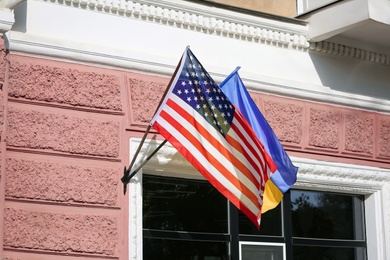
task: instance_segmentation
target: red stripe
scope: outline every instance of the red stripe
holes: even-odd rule
[[[255,205],[258,207],[259,202],[258,200],[258,196],[248,189],[246,185],[244,184],[236,177],[216,158],[210,153],[207,150],[202,144],[197,137],[194,136],[170,115],[166,111],[162,110],[160,113],[160,117],[164,118],[167,122],[173,126],[190,142],[195,146],[197,150],[201,152],[206,159],[211,164],[228,180]],[[213,142],[217,142],[219,147],[215,147],[220,152],[224,153],[228,152],[224,146],[220,145],[218,141],[212,136],[209,133],[204,127],[199,124],[184,110],[179,107],[174,101],[168,100],[166,104],[170,106],[174,106],[178,111],[176,110],[180,115],[185,117],[187,121],[193,125],[198,130],[201,135],[211,143]],[[180,129],[176,126],[180,125]],[[183,155],[184,157],[189,156],[187,155]]]

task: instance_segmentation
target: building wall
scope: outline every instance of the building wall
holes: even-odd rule
[[[236,6],[252,10],[268,13],[285,16],[289,17],[293,17],[297,14],[296,9],[296,0],[272,0],[274,1],[260,0],[241,1],[233,0],[217,0],[213,2],[221,3],[233,6]]]
[[[6,55],[6,59],[2,64],[4,79],[2,93],[5,97],[2,120],[4,126],[2,134],[6,139],[5,149],[1,154],[4,164],[1,181],[5,183],[5,191],[3,239],[3,259],[63,259],[84,256],[90,259],[126,259],[127,245],[127,212],[128,208],[126,198],[122,193],[121,177],[123,166],[128,165],[128,137],[138,137],[144,131],[168,82],[168,78],[121,71],[20,55]],[[253,97],[289,153],[300,157],[375,166],[387,167],[390,160],[390,115],[252,92]],[[134,127],[142,132],[133,132]]]
[[[15,55],[6,55],[6,60],[1,64],[4,77],[2,92],[5,101],[2,106],[2,139],[6,142],[2,155],[2,180],[5,195],[3,224],[1,230],[3,237],[2,243],[4,250],[2,254],[3,259],[54,259],[70,259],[74,256],[83,256],[101,259],[124,258],[124,242],[126,235],[126,229],[121,228],[124,224],[124,217],[126,206],[118,181],[121,177],[125,155],[122,144],[124,139],[124,118],[126,103],[126,92],[123,75],[113,70],[105,70],[100,68]]]
[[[231,22],[225,32],[210,29],[177,28],[167,21],[145,18],[140,4],[128,15],[101,10],[86,10],[75,2],[71,5],[59,4],[42,1],[29,1],[25,18],[28,22],[24,25],[19,21],[4,39],[8,41],[1,44],[0,61],[1,102],[0,107],[1,137],[0,216],[3,222],[0,226],[1,257],[8,260],[47,259],[128,259],[129,250],[137,250],[130,246],[136,238],[129,234],[128,228],[135,225],[129,221],[131,197],[123,195],[122,177],[123,167],[129,165],[129,138],[142,137],[181,54],[180,46],[187,42],[193,43],[195,53],[205,67],[219,82],[241,61],[243,78],[256,102],[290,155],[301,158],[390,169],[390,115],[389,92],[386,88],[389,72],[388,59],[380,63],[370,60],[371,52],[367,51],[367,60],[349,56],[340,49],[318,44],[310,48],[304,38],[304,25],[280,25],[278,21],[257,21],[260,25],[274,22],[275,30],[265,29],[257,40],[238,32],[231,35]],[[378,222],[385,227],[379,239],[387,239],[390,216],[385,209]],[[78,17],[88,17],[97,27],[79,21]],[[341,75],[348,75],[352,69],[357,77],[347,81]],[[164,37],[155,37],[157,33],[176,38],[177,43]],[[222,59],[217,47],[229,55],[229,59]],[[147,139],[160,139],[153,129]],[[45,9],[50,18],[36,16]],[[383,206],[390,194],[387,190],[383,195]],[[63,28],[62,16],[71,17]],[[360,179],[369,183],[364,174],[359,172]],[[383,99],[374,97],[379,90]],[[381,175],[385,186],[389,179]],[[123,33],[124,28],[128,28],[129,33]],[[16,17],[24,13],[20,9]],[[111,28],[108,35],[102,34]],[[202,57],[208,57],[204,63]]]

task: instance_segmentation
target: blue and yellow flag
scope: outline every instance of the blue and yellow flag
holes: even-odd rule
[[[262,213],[264,213],[268,210],[275,208],[281,201],[285,192],[292,187],[296,180],[298,168],[294,166],[274,132],[250,96],[243,83],[238,73],[239,67],[238,67],[220,84],[220,88],[229,99],[240,111],[247,121],[252,127],[258,137],[263,144],[265,149],[275,163],[278,168],[277,171],[272,174],[270,179],[266,182],[263,199]]]

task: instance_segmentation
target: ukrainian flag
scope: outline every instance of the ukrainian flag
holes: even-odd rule
[[[252,127],[260,140],[263,144],[265,149],[271,157],[278,168],[266,183],[264,193],[263,200],[262,213],[274,208],[279,204],[282,199],[285,192],[292,187],[296,180],[298,168],[294,166],[286,152],[270,126],[250,96],[243,83],[238,73],[239,67],[237,67],[220,85],[221,90],[240,111]]]

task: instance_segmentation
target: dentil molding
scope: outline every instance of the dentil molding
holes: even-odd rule
[[[232,38],[239,40],[272,45],[277,47],[308,51],[324,52],[329,54],[342,56],[359,59],[384,65],[390,65],[390,55],[352,47],[341,44],[324,41],[320,42],[310,42],[307,37],[307,29],[304,22],[296,19],[290,18],[279,17],[279,21],[274,15],[274,22],[270,22],[265,18],[269,15],[264,14],[262,18],[248,15],[238,15],[221,9],[216,13],[213,8],[204,7],[183,1],[167,1],[151,0],[147,1],[105,0],[42,0],[42,1],[60,4],[77,8],[86,9],[134,19],[156,23],[183,29],[192,30],[208,34]]]

